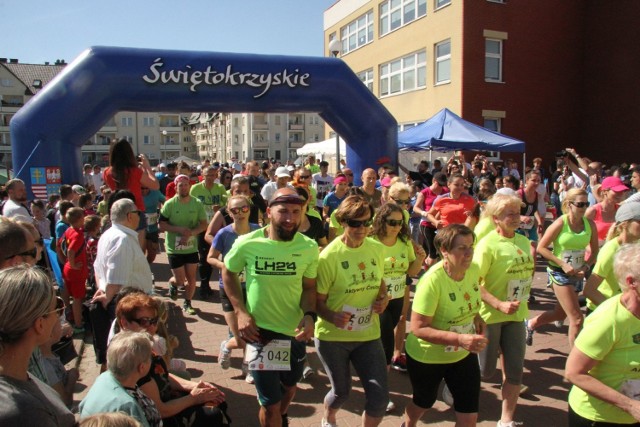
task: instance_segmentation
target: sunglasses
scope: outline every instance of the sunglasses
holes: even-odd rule
[[[578,208],[587,208],[589,206],[589,202],[571,202],[571,204]]]
[[[228,211],[235,215],[236,215],[241,212],[244,213],[248,212],[250,209],[250,207],[245,205],[246,206],[244,206],[237,208],[229,208]]]
[[[159,317],[155,316],[157,317],[150,318],[148,317],[144,317],[136,319],[132,319],[131,321],[135,322],[144,328],[148,327],[152,325],[157,325],[159,321]]]
[[[58,296],[56,296],[56,308],[46,313],[45,315],[48,315],[52,313],[56,313],[58,317],[62,316],[64,312],[65,308],[65,304],[62,298]]]
[[[346,173],[343,175],[348,176],[355,176],[351,173]]]
[[[410,203],[410,199],[399,199],[391,198],[398,204],[408,204]]]
[[[142,212],[139,210],[135,210],[130,212],[131,213],[133,213],[139,215],[137,216],[141,216]]]
[[[32,248],[32,249],[19,253],[9,256],[5,257],[5,259],[10,259],[15,257],[16,256],[36,258],[37,256],[37,247]]]
[[[304,180],[311,178],[311,175],[301,175],[300,174],[299,179]]]
[[[349,227],[354,228],[358,228],[363,226],[365,227],[369,227],[371,226],[373,221],[372,219],[365,220],[361,220],[349,219],[351,220],[346,220],[345,222]]]
[[[402,226],[404,221],[402,220],[398,220],[388,219],[385,221],[387,225],[395,227],[396,226]]]

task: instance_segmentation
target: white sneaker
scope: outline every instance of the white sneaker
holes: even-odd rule
[[[303,372],[303,379],[306,379],[313,375],[314,375],[315,371],[309,366],[305,366]]]
[[[558,328],[561,328],[563,326],[564,322],[565,321],[554,321],[554,325]]]
[[[227,345],[228,340],[224,340],[226,341],[222,341],[220,345],[220,349],[218,357],[218,362],[223,370],[225,370],[229,369],[231,361],[230,359],[231,355],[231,351],[226,348],[226,343]]]
[[[321,427],[337,427],[337,424],[333,423],[329,423],[325,418],[322,418],[321,425]]]
[[[396,405],[390,400],[386,408],[386,412],[388,413],[396,409]]]
[[[508,423],[503,423],[500,421],[498,421],[497,426],[498,427],[515,427],[516,425],[514,421],[512,421]]]
[[[444,387],[442,391],[442,401],[449,406],[452,407],[454,403],[453,397],[446,383],[445,383]]]
[[[248,384],[254,384],[255,382],[254,378],[251,373],[250,371],[246,373],[245,380]]]

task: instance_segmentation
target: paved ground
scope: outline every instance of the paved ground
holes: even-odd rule
[[[172,307],[169,330],[179,338],[181,344],[175,356],[185,360],[193,378],[214,382],[226,393],[229,406],[229,412],[236,426],[257,426],[258,405],[254,386],[245,382],[240,371],[241,353],[237,350],[233,355],[231,368],[223,371],[217,363],[217,355],[220,342],[228,335],[217,293],[207,301],[194,300],[193,305],[199,312],[196,316],[184,315],[180,309],[181,299],[173,303],[168,298],[168,281],[170,273],[164,252],[158,258],[153,267],[158,294],[166,298]],[[542,328],[535,334],[533,347],[527,347],[527,358],[525,365],[524,382],[530,390],[520,398],[516,418],[526,426],[556,427],[566,425],[567,396],[569,385],[563,381],[562,373],[568,350],[566,335],[567,327],[558,328],[552,325]],[[289,412],[291,426],[320,426],[322,401],[330,385],[313,347],[307,347],[311,365],[317,373],[300,384],[298,392]],[[406,374],[393,371],[389,374],[390,394],[398,409],[385,416],[382,426],[400,426],[403,408],[411,397],[411,388]],[[483,382],[480,399],[479,426],[495,426],[500,414],[500,391],[498,385],[500,374],[498,370],[494,382]],[[348,402],[339,413],[338,426],[359,426],[364,404],[363,388],[355,375],[352,392]],[[90,338],[85,338],[83,356],[79,364],[81,377],[76,396],[77,401],[81,400],[99,373],[96,365]],[[533,294],[538,302],[530,306],[533,313],[552,308],[555,300],[553,294],[545,285],[546,279],[540,264],[535,277]],[[451,426],[454,422],[454,412],[439,400],[432,410],[423,417],[424,424],[439,426]]]

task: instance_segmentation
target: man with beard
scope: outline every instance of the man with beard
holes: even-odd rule
[[[195,292],[196,282],[196,271],[199,259],[197,236],[207,229],[207,216],[203,204],[196,198],[190,196],[190,180],[188,176],[182,174],[175,177],[176,195],[165,203],[161,210],[159,220],[159,230],[166,233],[165,240],[166,251],[175,282],[170,284],[170,299],[177,300],[178,286],[182,286],[186,278],[185,301],[182,309],[188,314],[197,314],[190,303]]]
[[[301,219],[303,201],[292,188],[277,189],[270,201],[267,211],[270,221],[269,225],[248,234],[237,240],[229,253],[225,256],[223,276],[225,290],[238,315],[239,337],[247,342],[247,363],[254,378],[260,405],[259,418],[261,426],[288,426],[287,409],[296,392],[296,384],[302,376],[305,358],[305,343],[313,335],[315,321],[317,317],[315,310],[316,278],[318,258],[318,248],[316,242],[297,232]],[[244,270],[246,281],[246,303],[243,298],[239,276]]]
[[[3,206],[2,215],[8,218],[10,218],[31,223],[33,219],[25,205],[27,198],[26,186],[22,180],[18,179],[12,179],[7,182],[5,188],[8,193],[9,198]]]
[[[177,162],[171,162],[166,165],[166,174],[159,181],[160,187],[159,189],[164,196],[166,193],[166,189],[167,185],[175,179],[177,171]]]

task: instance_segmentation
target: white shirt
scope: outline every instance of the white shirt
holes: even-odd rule
[[[261,195],[268,205],[268,203],[278,189],[276,181],[271,181],[266,184],[263,187],[261,191]],[[287,183],[286,187],[292,189],[296,189],[291,184]]]
[[[138,241],[138,235],[136,231],[122,225],[114,223],[99,239],[96,259],[94,263],[98,289],[105,291],[107,284],[114,284],[138,288],[149,294],[152,294],[152,272]]]
[[[5,203],[3,208],[2,215],[8,218],[13,218],[11,219],[32,223],[33,219],[29,214],[28,210],[22,205],[15,202],[10,199],[8,199]]]
[[[100,187],[104,184],[102,173],[95,174],[95,173],[91,175],[93,185],[96,191],[98,192],[100,191]]]
[[[316,206],[322,209],[324,197],[329,194],[333,185],[333,177],[328,174],[324,178],[320,172],[312,175],[312,183],[316,191]]]

